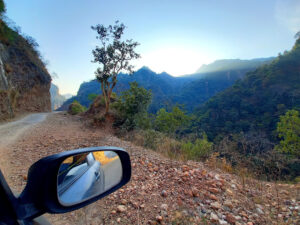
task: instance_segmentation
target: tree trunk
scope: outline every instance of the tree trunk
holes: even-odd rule
[[[111,97],[112,91],[116,84],[116,82],[117,84],[116,79],[112,84],[111,88],[109,84],[108,85],[103,81],[101,81],[101,84],[102,92],[105,102],[105,116],[107,116],[109,111]]]
[[[101,84],[102,94],[104,98],[105,102],[105,116],[107,116],[109,111],[110,100],[107,94],[107,91],[105,86],[105,82],[103,81],[101,81]]]

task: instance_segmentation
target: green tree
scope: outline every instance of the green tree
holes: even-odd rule
[[[130,63],[131,60],[136,59],[141,56],[135,52],[135,48],[140,44],[131,40],[122,40],[122,36],[125,29],[125,25],[116,21],[114,26],[110,25],[106,27],[100,24],[90,27],[97,32],[97,39],[100,40],[100,46],[96,46],[96,48],[92,51],[94,58],[92,62],[100,64],[95,73],[97,79],[101,84],[102,93],[105,100],[105,114],[107,114],[109,110],[112,91],[117,83],[117,78],[118,74],[122,71],[131,74],[133,73],[133,67]]]
[[[166,133],[170,133],[175,130],[175,129],[172,116],[171,117],[171,113],[168,113],[165,108],[162,108],[157,112],[155,122],[155,126],[156,130]]]
[[[155,126],[157,130],[166,133],[173,133],[177,130],[181,128],[182,126],[186,125],[190,118],[177,106],[175,106],[172,108],[172,112],[167,112],[165,108],[161,108],[157,113],[155,121]]]
[[[123,92],[114,104],[114,108],[118,111],[118,119],[117,124],[124,126],[128,130],[134,129],[135,127],[144,128],[149,128],[150,120],[147,113],[148,108],[151,102],[152,96],[151,92],[142,87],[139,87],[137,82],[131,82],[129,90]]]
[[[0,0],[0,18],[3,14],[4,12],[5,14],[6,10],[5,4],[3,0]]]
[[[285,115],[281,116],[280,117],[280,122],[277,123],[277,129],[278,137],[282,139],[279,144],[275,147],[280,152],[291,154],[299,157],[300,155],[300,122],[299,111],[295,110],[288,110]]]

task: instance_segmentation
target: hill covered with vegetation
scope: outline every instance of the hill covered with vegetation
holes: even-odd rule
[[[242,79],[235,82],[233,86],[227,89],[213,97],[199,108],[195,114],[196,119],[193,122],[191,133],[200,133],[205,132],[210,140],[218,146],[216,150],[222,155],[230,159],[233,164],[239,164],[249,168],[256,169],[265,174],[272,177],[274,170],[280,176],[289,174],[293,177],[300,176],[300,161],[296,154],[279,154],[275,149],[282,151],[274,146],[279,144],[278,129],[278,123],[283,115],[292,115],[291,112],[296,112],[300,110],[300,40],[299,37],[292,49],[281,54],[269,64],[261,66],[255,70],[250,72]],[[290,122],[292,128],[285,128],[290,134],[289,138],[294,138],[294,146],[299,146],[299,123]],[[297,113],[294,113],[295,122],[297,119]],[[285,120],[289,121],[293,118],[290,117]]]
[[[163,107],[169,110],[177,103],[184,105],[185,110],[192,112],[195,107],[206,101],[217,93],[231,86],[236,80],[241,78],[248,72],[261,65],[270,62],[271,58],[265,58],[267,59],[239,60],[225,60],[226,62],[224,67],[220,68],[216,62],[208,65],[211,69],[207,72],[198,73],[179,77],[174,77],[164,72],[159,74],[152,71],[146,67],[140,69],[131,76],[124,74],[119,74],[117,84],[114,90],[118,95],[129,88],[131,82],[136,81],[141,86],[148,90],[152,90],[152,102],[149,108],[149,112],[156,113],[159,109]],[[91,94],[100,94],[101,92],[99,83],[95,80],[83,83],[79,89],[77,95],[66,101],[60,109],[65,110],[75,100],[87,107],[91,104],[92,100],[87,97]],[[213,72],[212,70],[216,65],[216,69]]]
[[[220,93],[212,98],[199,109],[197,113],[198,117],[198,127],[204,130],[212,140],[219,135],[234,133],[253,131],[262,131],[268,134],[268,136],[274,140],[274,136],[273,132],[276,128],[276,124],[279,120],[279,116],[284,114],[287,110],[300,107],[300,41],[298,38],[292,50],[279,56],[269,64],[260,67],[253,71],[248,73],[243,79],[236,81],[232,87]]]

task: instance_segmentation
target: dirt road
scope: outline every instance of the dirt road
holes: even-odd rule
[[[19,120],[7,123],[0,125],[0,149],[8,146],[14,142],[20,135],[24,134],[25,131],[40,122],[44,121],[49,114],[50,113],[34,113],[36,114],[31,114]]]
[[[47,215],[48,219],[55,225],[108,224],[249,224],[300,224],[300,210],[299,187],[294,185],[269,183],[246,178],[242,179],[234,175],[225,173],[217,169],[210,169],[203,163],[190,161],[185,162],[170,160],[155,152],[133,144],[115,137],[112,133],[102,128],[93,128],[82,118],[61,113],[49,114],[43,122],[38,123],[39,120],[33,120],[34,126],[28,125],[24,120],[25,131],[12,141],[6,154],[5,165],[6,177],[13,190],[20,192],[25,186],[27,179],[27,172],[30,165],[41,158],[53,154],[67,150],[85,147],[106,146],[122,147],[130,153],[132,166],[132,179],[126,186],[103,199],[85,208],[70,213],[55,215]],[[23,128],[22,126],[14,131],[20,132]]]
[[[10,165],[8,158],[10,157],[10,146],[15,143],[18,139],[20,137],[26,133],[26,132],[39,123],[43,122],[47,117],[50,113],[36,113],[25,116],[24,118],[16,120],[16,121],[4,123],[0,124],[0,167],[5,176],[9,177],[10,172],[14,169]]]

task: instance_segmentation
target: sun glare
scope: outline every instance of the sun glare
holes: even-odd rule
[[[172,48],[167,48],[157,49],[143,54],[141,59],[137,62],[137,67],[140,67],[146,65],[151,69],[157,73],[166,72],[174,76],[178,76],[182,75],[195,73],[196,70],[204,63],[208,63],[208,59],[206,58],[198,52],[191,49],[182,48],[178,47],[174,47]]]

